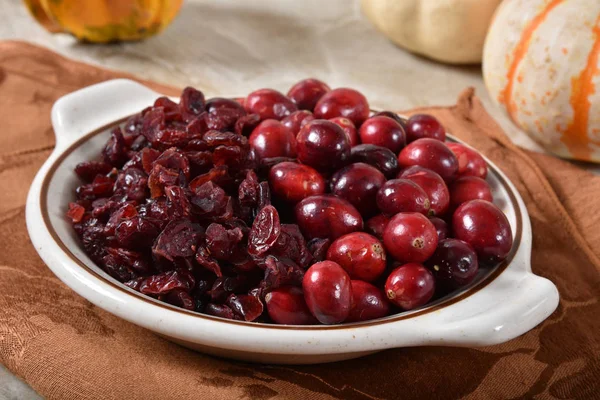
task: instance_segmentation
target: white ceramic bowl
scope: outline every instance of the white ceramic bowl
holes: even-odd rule
[[[37,174],[28,195],[26,215],[29,234],[36,249],[49,268],[67,285],[89,301],[115,315],[192,349],[220,356],[258,362],[294,364],[327,362],[353,358],[388,348],[437,345],[470,347],[496,344],[510,340],[530,330],[550,315],[558,305],[558,291],[550,281],[531,273],[530,258],[532,234],[528,214],[520,196],[508,179],[488,160],[490,172],[487,180],[493,188],[495,201],[508,216],[514,236],[514,246],[511,254],[505,262],[492,269],[482,269],[476,281],[463,290],[419,309],[372,321],[332,326],[286,326],[232,321],[188,311],[160,302],[129,289],[108,275],[92,262],[84,252],[65,214],[68,202],[73,200],[78,180],[72,169],[78,162],[95,158],[107,138],[110,127],[151,104],[160,94],[130,80],[114,80],[85,88],[65,96],[56,102],[52,111],[52,122],[56,135],[56,148]]]

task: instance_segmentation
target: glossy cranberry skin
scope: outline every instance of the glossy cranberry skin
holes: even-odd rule
[[[417,212],[425,215],[429,214],[430,202],[427,195],[424,190],[415,183],[406,179],[394,179],[386,182],[379,190],[376,197],[377,206],[382,213],[388,216],[392,216],[401,212]]]
[[[425,304],[432,298],[435,291],[435,281],[433,276],[430,271],[421,264],[417,263],[407,263],[393,270],[388,277],[385,284],[385,292],[389,301],[405,310],[410,310]]]
[[[350,156],[350,143],[345,133],[339,126],[332,122],[324,120],[314,120],[304,125],[300,130],[296,138],[297,144],[298,159],[303,163],[311,166],[320,171],[329,171],[334,170],[344,165]]]
[[[454,153],[442,142],[436,139],[424,138],[415,141],[407,145],[400,153],[398,157],[399,164],[403,168],[407,168],[411,166],[418,165],[431,170],[437,173],[446,181],[451,181],[458,176],[458,161]]]
[[[399,166],[397,157],[390,149],[380,146],[369,144],[361,144],[351,148],[350,162],[356,163],[357,162],[363,162],[373,166],[378,169],[388,178],[394,177],[399,172]]]
[[[344,88],[338,88],[326,93],[317,103],[314,109],[314,113],[317,118],[329,119],[337,117],[344,117],[350,119],[356,126],[360,126],[368,117],[370,111],[368,102],[364,95],[354,89]]]
[[[447,238],[448,236],[449,229],[448,228],[448,224],[443,219],[436,217],[431,217],[430,220],[435,227],[438,235],[438,242]]]
[[[285,126],[296,136],[301,128],[307,123],[315,119],[313,115],[310,111],[303,110],[299,110],[294,112],[286,117],[282,119],[281,123]]]
[[[407,140],[409,143],[422,138],[429,138],[444,142],[446,137],[445,129],[444,128],[435,117],[425,114],[416,114],[409,118],[406,123],[406,130]]]
[[[247,97],[244,105],[247,112],[257,114],[260,116],[261,120],[272,119],[280,120],[285,117],[298,110],[297,106],[287,97],[278,91],[271,89],[259,89],[249,94]]]
[[[259,158],[284,157],[296,157],[296,140],[292,132],[277,120],[268,119],[261,122],[252,132],[249,138],[249,143]]]
[[[504,213],[496,206],[491,202],[483,200],[472,200],[459,206],[453,214],[452,225],[454,237],[464,241],[471,245],[477,254],[481,263],[495,263],[503,260],[507,257],[511,250],[513,241],[511,228],[508,220]]]
[[[319,322],[326,324],[335,324],[343,322],[349,316],[352,298],[352,290],[350,278],[344,269],[336,263],[331,261],[322,261],[311,266],[306,272],[303,279],[302,284],[305,300],[309,309]]]
[[[457,289],[468,284],[474,280],[478,271],[478,262],[476,253],[470,245],[463,241],[456,239],[446,239],[439,242],[435,252],[432,256],[426,263],[426,265],[435,277],[438,288],[448,290]]]
[[[205,106],[205,110],[209,113],[213,113],[214,114],[219,112],[219,110],[227,110],[235,113],[241,116],[245,114],[244,108],[238,101],[226,98],[221,98],[217,97],[215,98],[208,99]]]
[[[477,199],[486,200],[492,202],[493,198],[490,186],[486,181],[480,178],[472,176],[466,176],[458,178],[449,187],[451,203],[451,208],[456,208],[461,204],[468,201]]]
[[[385,250],[395,259],[401,262],[423,262],[429,258],[434,252],[438,242],[437,232],[434,225],[423,215],[419,213],[400,213],[391,218],[384,231],[383,239]]]
[[[373,117],[380,116],[384,116],[393,119],[401,125],[405,131],[406,133],[406,124],[407,120],[401,117],[397,114],[393,112],[389,111],[381,111],[374,114],[373,113]]]
[[[386,181],[385,176],[376,168],[364,163],[355,163],[347,166],[339,170],[331,177],[330,184],[331,193],[348,201],[364,216],[369,216],[377,213],[376,195],[382,186]]]
[[[390,218],[382,214],[379,214],[369,219],[365,224],[365,231],[371,234],[380,240],[383,240],[383,233],[386,227],[389,222]]]
[[[430,201],[430,210],[435,215],[442,215],[448,210],[450,199],[450,195],[448,187],[440,175],[428,169],[418,166],[413,166],[402,171],[398,176],[400,178],[411,180],[422,188],[427,195]]]
[[[359,130],[360,141],[364,144],[371,144],[385,147],[391,150],[392,152],[397,153],[406,145],[406,135],[401,125],[391,118],[383,116],[376,116],[368,119],[363,123]]]
[[[349,275],[353,279],[357,279],[371,282],[379,278],[386,268],[386,255],[383,246],[379,240],[373,236],[363,232],[354,232],[336,239],[329,247],[326,258],[339,264]]]
[[[296,222],[305,236],[309,239],[318,238],[328,238],[332,240],[349,233],[362,230],[363,226],[363,221],[361,216],[354,206],[347,201],[333,195],[317,195],[305,198],[295,206],[295,212]]]
[[[290,203],[296,203],[310,196],[321,194],[325,192],[326,185],[324,179],[316,170],[309,166],[292,162],[282,162],[272,167],[269,173],[269,183],[273,193],[278,197]]]
[[[275,323],[291,325],[309,325],[318,323],[317,319],[312,315],[305,301],[302,289],[290,286],[285,286],[273,290],[265,295],[265,302],[268,314]]]
[[[384,317],[388,315],[390,310],[390,306],[383,292],[378,288],[370,283],[359,280],[351,280],[352,292],[352,299],[350,313],[344,322],[354,322],[365,321]]]
[[[317,79],[312,78],[310,79],[305,79],[300,81],[290,88],[287,95],[297,106],[300,110],[308,110],[312,111],[320,98],[331,90],[329,86],[323,82]]]
[[[356,146],[360,143],[358,133],[355,126],[353,122],[347,118],[341,117],[337,117],[335,118],[331,118],[330,121],[333,122],[342,128],[346,134],[349,140],[352,147]]]
[[[447,143],[447,146],[453,151],[457,158],[458,162],[458,176],[473,176],[485,179],[488,171],[486,162],[480,154],[475,150],[459,143]]]

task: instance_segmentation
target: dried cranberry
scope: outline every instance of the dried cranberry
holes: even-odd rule
[[[243,320],[248,321],[254,321],[262,314],[264,307],[261,301],[257,297],[250,295],[241,295],[231,294],[226,301],[226,305],[236,314]]]
[[[153,255],[172,261],[177,257],[193,257],[196,252],[197,246],[201,231],[201,227],[187,220],[176,220],[170,222],[159,235],[152,249]]]
[[[195,283],[195,280],[189,271],[182,269],[169,271],[147,277],[140,283],[139,288],[140,292],[146,294],[164,294],[176,289],[180,289],[189,292]]]
[[[255,219],[248,237],[248,253],[254,256],[258,256],[269,250],[276,242],[281,232],[281,228],[278,211],[273,206],[267,205],[261,209]]]
[[[118,168],[122,166],[127,160],[127,149],[126,145],[121,129],[118,127],[111,131],[111,137],[104,148],[102,152],[104,162]]]
[[[97,175],[104,175],[111,171],[113,167],[109,164],[105,162],[101,161],[88,161],[86,162],[81,162],[75,167],[75,171],[79,177],[83,180],[87,182],[91,182]]]

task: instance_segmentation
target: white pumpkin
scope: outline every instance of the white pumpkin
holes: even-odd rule
[[[374,25],[396,44],[411,51],[442,62],[460,64],[481,62],[483,46],[488,27],[494,12],[501,0],[361,0],[362,10],[367,17]]]
[[[483,69],[485,82],[491,97],[503,107],[515,123],[548,150],[562,157],[600,162],[600,0],[505,0],[497,11],[486,40],[484,51]]]

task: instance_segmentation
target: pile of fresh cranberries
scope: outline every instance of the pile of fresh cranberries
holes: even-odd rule
[[[506,258],[512,248],[512,232],[505,214],[493,204],[485,160],[475,151],[458,143],[445,143],[445,129],[430,115],[414,115],[406,121],[390,111],[371,114],[367,99],[357,90],[342,88],[333,90],[317,79],[306,79],[293,86],[286,95],[271,89],[260,89],[241,99],[212,98],[206,101],[202,92],[186,87],[178,104],[164,97],[113,130],[98,160],[80,163],[74,170],[84,183],[76,189],[77,200],[69,204],[68,214],[87,254],[111,276],[143,294],[186,309],[231,319],[289,324],[332,324],[368,320],[419,307],[474,281],[480,267],[492,265]]]

